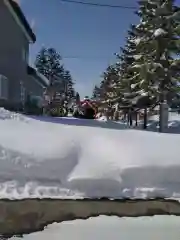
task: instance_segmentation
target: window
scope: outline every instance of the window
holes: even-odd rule
[[[7,100],[8,98],[8,80],[5,76],[1,75],[0,76],[0,99],[4,99]]]
[[[22,57],[25,62],[28,62],[28,52],[24,47],[22,50]]]

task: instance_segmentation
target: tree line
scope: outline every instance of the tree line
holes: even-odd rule
[[[101,83],[95,86],[93,92],[93,98],[99,99],[99,101],[104,102],[118,103],[123,106],[131,104],[137,99],[143,96],[145,96],[153,102],[160,103],[166,101],[170,104],[180,98],[179,96],[180,90],[180,61],[179,57],[180,53],[180,8],[176,5],[174,0],[157,0],[145,1],[141,0],[138,2],[139,8],[135,13],[139,18],[139,23],[136,25],[131,25],[128,30],[125,42],[125,46],[120,48],[120,50],[116,55],[116,62],[108,67],[104,72]]]

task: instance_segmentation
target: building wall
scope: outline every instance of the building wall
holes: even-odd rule
[[[9,80],[9,102],[17,103],[21,101],[21,83],[22,81],[26,87],[28,85],[27,81],[28,81],[26,69],[27,69],[27,59],[24,58],[25,56],[28,57],[29,49],[29,44],[28,40],[16,22],[6,6],[3,0],[0,0],[0,32],[1,30],[0,39],[0,74],[6,76]]]

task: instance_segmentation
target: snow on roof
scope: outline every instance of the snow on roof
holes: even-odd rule
[[[46,85],[49,85],[49,81],[43,74],[39,73],[37,69],[36,68],[36,73],[38,77],[39,77],[43,80]]]
[[[28,65],[27,68],[27,72],[30,76],[31,75],[43,84],[43,85],[48,86],[50,84],[49,81],[45,76],[38,72],[38,70],[34,67],[32,67]]]

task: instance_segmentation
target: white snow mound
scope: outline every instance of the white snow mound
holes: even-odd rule
[[[92,122],[92,126],[86,126],[86,120],[68,119],[59,120],[61,124],[40,121],[31,119],[25,122],[26,117],[19,115],[18,120],[14,118],[14,114],[0,109],[0,198],[9,198],[14,199],[39,197],[37,198],[63,198],[102,197],[117,198],[128,197],[132,198],[167,197],[179,197],[180,191],[180,146],[179,148],[180,135],[172,134],[161,134],[136,130],[131,130],[118,123],[119,130],[111,128],[113,125],[107,122],[101,122],[93,120],[87,120]],[[78,122],[78,126],[74,125]]]

